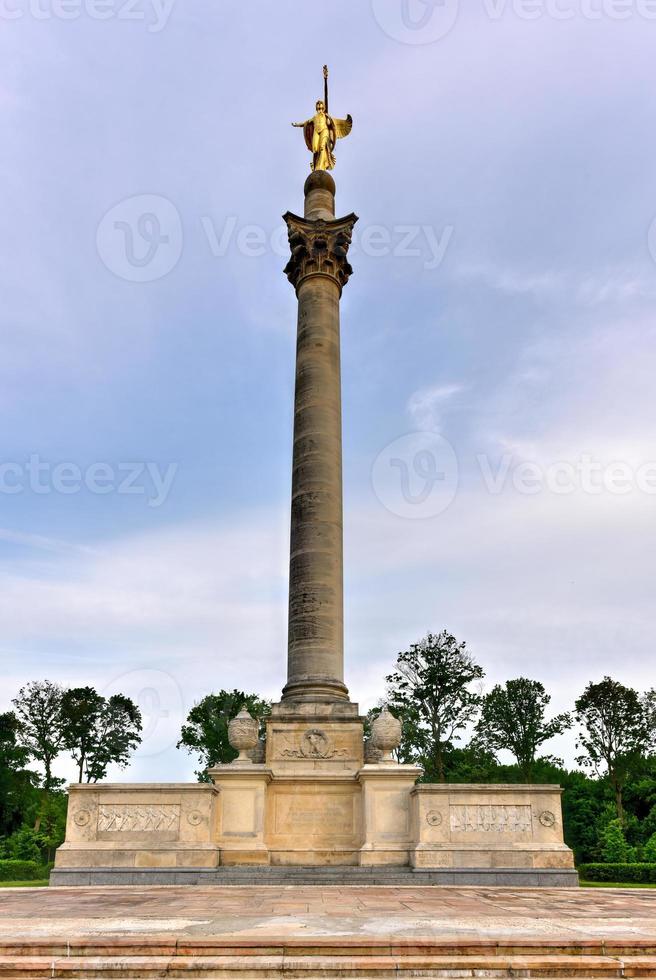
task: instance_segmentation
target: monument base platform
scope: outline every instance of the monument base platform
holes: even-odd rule
[[[578,873],[573,869],[543,869],[521,868],[500,869],[484,868],[460,868],[448,870],[421,870],[408,867],[351,867],[229,866],[214,869],[182,868],[96,868],[90,869],[54,868],[50,876],[50,886],[96,886],[119,885],[144,886],[291,886],[295,885],[348,886],[475,886],[523,888],[546,887],[579,887]]]
[[[233,744],[241,751],[237,761],[208,770],[213,784],[78,784],[70,787],[66,840],[56,853],[53,883],[86,884],[159,884],[302,881],[313,884],[336,872],[335,882],[363,881],[392,882],[404,871],[427,884],[576,885],[572,851],[563,842],[560,786],[417,784],[423,770],[394,762],[389,751],[400,737],[400,721],[384,713],[375,721],[373,745],[363,743],[363,723],[355,704],[277,704],[268,720],[264,761],[257,764],[257,722],[243,711],[231,723]]]
[[[216,785],[190,784],[86,784],[71,786],[66,841],[58,850],[51,883],[73,885],[358,883],[395,884],[418,882],[440,885],[572,886],[578,884],[572,853],[563,842],[559,786],[414,784],[421,770],[392,763],[363,764],[356,769],[325,768],[325,760],[308,761],[292,775],[286,768],[286,756],[281,767],[243,763],[217,767],[211,773]]]

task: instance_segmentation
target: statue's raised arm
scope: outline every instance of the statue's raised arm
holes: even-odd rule
[[[312,154],[311,170],[332,170],[335,165],[334,149],[337,139],[343,138],[349,135],[352,129],[353,121],[349,114],[344,120],[331,117],[328,112],[328,69],[324,65],[325,94],[323,100],[318,100],[315,107],[316,111],[312,118],[301,123],[292,123],[293,127],[304,129],[304,135],[307,148]]]

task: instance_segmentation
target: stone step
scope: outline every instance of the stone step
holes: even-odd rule
[[[318,866],[314,867],[280,866],[222,866],[214,869],[172,868],[104,868],[82,869],[55,868],[51,873],[50,884],[56,886],[158,885],[256,886],[265,885],[385,885],[392,886],[405,885],[422,886],[429,885],[537,887],[567,887],[579,885],[575,870],[518,868],[514,869],[450,869],[426,871],[403,867]]]
[[[37,958],[43,959],[100,958],[127,956],[164,957],[249,956],[313,957],[388,956],[400,958],[412,956],[461,958],[466,957],[559,957],[625,960],[638,958],[656,961],[656,940],[612,940],[596,939],[584,940],[510,939],[498,941],[490,939],[437,939],[430,937],[409,937],[405,939],[367,936],[357,937],[312,937],[308,938],[267,936],[242,939],[233,935],[222,937],[190,937],[177,938],[167,935],[63,938],[33,938],[22,940],[0,940],[0,959]]]
[[[267,980],[286,977],[304,980],[343,978],[454,977],[539,977],[546,980],[567,977],[584,979],[656,977],[656,940],[516,940],[439,940],[429,937],[416,937],[401,941],[390,937],[336,937],[298,938],[262,937],[240,940],[237,936],[176,938],[169,935],[0,941],[0,979],[11,980],[130,978],[145,980],[156,977],[234,980]]]
[[[253,980],[288,977],[306,980],[337,978],[358,978],[439,977],[519,977],[550,979],[561,978],[635,978],[656,976],[656,957],[613,957],[546,955],[536,956],[434,956],[427,953],[389,956],[352,954],[331,957],[322,953],[318,955],[306,955],[172,956],[64,957],[0,957],[0,976],[5,980],[39,980],[65,978],[72,980],[90,980],[94,978],[138,978],[142,980],[159,977],[179,978],[186,977],[220,978],[224,980]]]

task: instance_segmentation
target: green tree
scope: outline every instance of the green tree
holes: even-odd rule
[[[504,781],[500,776],[500,768],[493,754],[487,750],[473,739],[468,745],[461,747],[452,747],[445,755],[444,764],[445,762],[446,781],[450,783],[491,783]]]
[[[20,689],[17,697],[12,701],[21,724],[19,736],[21,742],[35,760],[41,763],[44,769],[43,787],[47,794],[62,781],[52,776],[52,764],[63,748],[61,721],[61,702],[64,691],[61,686],[48,680],[30,682]]]
[[[186,722],[182,727],[177,747],[200,755],[200,767],[195,773],[199,781],[209,781],[206,770],[212,766],[232,762],[239,753],[230,746],[228,738],[228,724],[245,705],[252,716],[261,720],[270,714],[271,704],[255,694],[249,694],[236,690],[230,691],[222,690],[208,695],[190,709]],[[261,738],[264,734],[264,729],[261,724]]]
[[[546,711],[551,699],[541,682],[521,677],[495,686],[483,699],[481,712],[476,731],[477,738],[485,748],[494,753],[507,749],[514,756],[526,782],[532,783],[537,752],[541,745],[571,727],[572,721],[568,713],[559,714],[547,720]]]
[[[123,768],[127,767],[131,755],[141,743],[142,722],[141,713],[137,705],[127,695],[115,694],[104,700],[98,717],[91,750],[87,755],[86,766],[87,782],[96,782],[104,778],[110,764]]]
[[[14,712],[0,713],[0,838],[9,835],[19,827],[23,820],[25,812],[38,782],[37,774],[26,769],[31,754],[22,742],[22,724]]]
[[[623,829],[621,821],[613,818],[604,828],[600,836],[600,848],[602,859],[605,863],[630,863],[636,860],[635,849],[628,844]]]
[[[649,863],[656,863],[656,833],[649,838],[644,847],[642,857],[644,862]]]
[[[468,653],[464,642],[460,643],[446,630],[437,635],[429,634],[407,652],[399,653],[394,672],[387,677],[387,702],[390,708],[403,721],[405,758],[419,761],[424,766],[426,779],[446,780],[446,755],[453,747],[453,741],[459,739],[458,733],[474,722],[481,703],[481,695],[470,687],[484,677],[484,672]]]
[[[104,777],[110,763],[123,768],[127,765],[131,754],[141,741],[142,722],[140,710],[129,697],[119,694],[106,698],[90,687],[68,689],[63,695],[61,704],[62,730],[64,747],[70,752],[78,768],[78,782],[96,782]]]
[[[578,759],[579,763],[591,768],[598,774],[607,777],[613,790],[618,820],[624,824],[623,791],[629,777],[644,756],[656,746],[656,692],[652,690],[642,696],[636,691],[606,676],[600,683],[590,683],[575,703],[576,719],[581,728],[576,746],[586,751]]]

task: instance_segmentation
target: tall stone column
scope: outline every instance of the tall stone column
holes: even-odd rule
[[[298,296],[298,314],[291,519],[288,655],[288,678],[283,693],[283,701],[320,702],[349,701],[343,675],[343,564],[340,327],[340,296],[353,270],[346,259],[356,218],[354,214],[335,220],[335,184],[329,173],[320,170],[310,175],[305,184],[304,218],[288,213],[284,217],[288,227],[291,257],[285,271]]]

